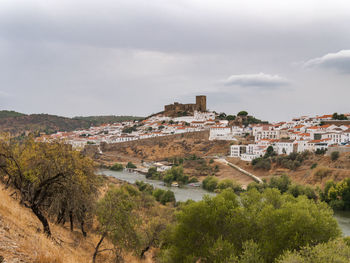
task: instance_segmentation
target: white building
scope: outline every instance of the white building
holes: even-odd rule
[[[210,129],[210,133],[209,140],[236,140],[233,135],[230,127],[219,127],[215,126],[217,127],[211,127]]]

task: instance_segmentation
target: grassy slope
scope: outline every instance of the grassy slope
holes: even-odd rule
[[[91,262],[92,257],[96,243],[100,240],[98,235],[90,231],[87,238],[83,238],[81,233],[77,228],[71,233],[67,225],[63,226],[50,223],[51,228],[54,240],[49,239],[41,233],[42,226],[36,217],[32,214],[30,210],[20,205],[18,201],[10,197],[11,191],[4,190],[4,186],[0,183],[0,255],[8,262],[16,262],[55,263],[80,263]],[[110,254],[104,253],[98,256],[98,262],[113,262]],[[150,259],[140,260],[128,255],[124,258],[126,262],[152,262]],[[112,247],[112,245],[104,242],[104,247]]]

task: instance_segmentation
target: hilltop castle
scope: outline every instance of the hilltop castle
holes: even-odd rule
[[[196,103],[194,104],[183,104],[176,102],[174,102],[174,104],[165,105],[164,108],[164,115],[169,116],[179,116],[179,114],[185,114],[194,113],[194,111],[206,112],[207,111],[206,104],[206,96],[200,95],[196,97]]]

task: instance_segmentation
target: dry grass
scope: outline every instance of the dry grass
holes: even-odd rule
[[[99,235],[89,232],[87,238],[83,237],[79,230],[71,232],[68,227],[64,227],[50,223],[53,239],[48,238],[41,232],[42,225],[29,209],[25,208],[19,204],[20,203],[9,195],[13,192],[4,189],[4,185],[0,184],[0,255],[4,257],[7,262],[59,263],[83,263],[91,262],[94,250],[94,246],[99,242]],[[98,262],[113,262],[113,255],[104,253],[98,256]],[[148,259],[144,261],[140,261],[132,256],[126,255],[126,262],[153,262]],[[106,247],[113,247],[107,242],[103,245]]]

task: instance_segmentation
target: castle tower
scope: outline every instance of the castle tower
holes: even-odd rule
[[[207,111],[206,104],[206,96],[202,95],[198,95],[200,96],[196,96],[196,108],[198,111],[205,112]]]

